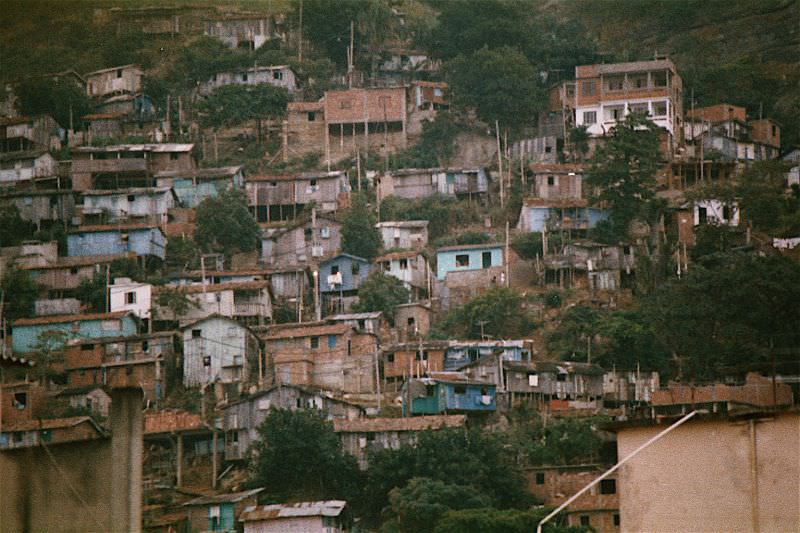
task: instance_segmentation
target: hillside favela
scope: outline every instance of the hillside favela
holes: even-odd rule
[[[614,533],[799,532],[800,523],[800,0],[2,0],[0,35],[0,533]]]

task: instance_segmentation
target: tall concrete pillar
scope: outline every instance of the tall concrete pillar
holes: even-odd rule
[[[137,533],[141,531],[142,519],[142,474],[144,421],[142,412],[143,392],[140,388],[112,389],[110,414],[112,438],[111,524],[113,532],[128,532]]]

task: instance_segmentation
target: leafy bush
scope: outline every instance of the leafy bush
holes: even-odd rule
[[[428,230],[429,238],[432,242],[442,236],[454,233],[456,229],[461,228],[479,222],[481,218],[477,210],[469,206],[467,202],[448,197],[438,195],[417,199],[407,199],[390,196],[382,201],[380,208],[380,220],[429,220]]]

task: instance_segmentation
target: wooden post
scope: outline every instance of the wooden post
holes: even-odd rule
[[[510,277],[509,254],[509,222],[510,221],[506,220],[505,227],[505,279],[505,283],[506,287],[510,287]]]
[[[219,161],[219,157],[218,140],[217,133],[215,130],[214,135],[214,153],[215,161]]]
[[[218,439],[216,428],[212,428],[212,488],[216,489],[217,485],[218,467],[218,459],[217,455]]]
[[[282,125],[282,148],[283,156],[282,158],[283,162],[288,162],[288,150],[289,152],[288,143],[288,120],[283,120]]]
[[[505,193],[503,173],[502,157],[500,140],[499,127],[499,123],[500,122],[496,121],[496,139],[497,149],[498,167],[498,171],[500,182],[500,201],[501,209],[505,204]]]
[[[180,489],[182,485],[183,454],[183,437],[180,433],[177,435],[176,456],[176,488]]]

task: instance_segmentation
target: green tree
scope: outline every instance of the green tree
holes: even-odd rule
[[[447,511],[437,523],[434,533],[455,533],[470,532],[493,533],[528,533],[536,530],[539,522],[551,511],[547,508],[539,508],[527,510],[500,510],[492,508],[456,510]],[[564,526],[551,522],[542,529],[546,533],[587,533],[594,530],[589,527],[579,526]]]
[[[35,374],[40,384],[48,387],[51,381],[58,378],[60,374],[58,371],[57,366],[63,363],[63,348],[69,336],[66,332],[59,330],[51,330],[49,331],[44,331],[38,335],[36,345],[35,343],[32,357],[34,362],[34,368]]]
[[[106,312],[106,304],[107,280],[105,271],[99,273],[95,273],[93,277],[81,280],[75,294],[82,304],[87,305],[92,312]]]
[[[207,252],[223,252],[227,257],[237,252],[248,252],[256,249],[259,244],[260,234],[260,228],[248,210],[246,195],[240,190],[231,189],[223,192],[217,197],[205,199],[197,208],[197,228],[195,234],[195,240],[200,248]]]
[[[540,84],[535,70],[524,55],[514,48],[507,47],[494,50],[485,48],[468,55],[459,56],[444,65],[444,77],[450,85],[452,103],[456,106],[467,109],[475,109],[478,117],[493,127],[496,120],[504,128],[520,128],[534,124],[538,112],[543,109],[546,101],[543,88]]]
[[[423,123],[422,132],[418,141],[415,145],[390,157],[390,165],[392,169],[409,168],[427,168],[447,166],[455,151],[455,143],[458,133],[464,130],[464,127],[455,121],[452,114],[439,111],[433,121],[427,121]]]
[[[597,150],[593,166],[587,180],[588,186],[599,188],[600,193],[594,200],[602,202],[611,209],[611,217],[612,229],[618,240],[627,240],[630,223],[635,219],[649,215],[647,209],[655,196],[656,173],[661,163],[659,148],[659,128],[652,121],[641,115],[633,113],[626,116],[624,121],[619,122],[610,130],[610,137],[604,145]]]
[[[174,236],[167,239],[166,256],[165,263],[167,267],[181,270],[188,269],[197,264],[199,257],[199,250],[197,244],[192,240],[182,237]]]
[[[376,217],[363,194],[356,194],[351,196],[352,204],[345,212],[342,224],[342,248],[344,252],[370,260],[377,256],[382,244],[380,234],[376,226]]]
[[[240,50],[233,50],[227,47],[220,41],[212,37],[202,37],[190,45],[181,47],[178,56],[170,70],[170,80],[173,85],[193,90],[199,84],[207,82],[215,73],[247,65],[252,65],[248,54]]]
[[[0,205],[0,247],[16,246],[33,235],[35,228],[32,224],[23,220],[18,209],[14,203],[4,203]]]
[[[449,510],[456,510],[486,507],[490,506],[489,498],[477,491],[475,487],[449,484],[442,481],[425,478],[413,478],[405,486],[392,489],[389,494],[389,505],[386,514],[390,517],[388,523],[384,523],[383,531],[398,531],[421,533],[432,533],[439,519]]]
[[[408,199],[391,196],[381,201],[380,209],[381,215],[381,220],[428,220],[429,239],[433,241],[443,236],[452,234],[464,226],[481,221],[481,214],[466,201],[460,201],[456,199],[439,195],[435,195],[419,199]]]
[[[280,501],[291,499],[310,501],[333,499],[352,500],[358,493],[360,475],[355,459],[344,452],[338,437],[333,431],[332,424],[314,411],[272,410],[258,429],[259,439],[254,445],[255,457],[251,464],[251,481],[253,485],[266,487],[267,494]]]
[[[451,428],[421,433],[416,447],[404,446],[396,450],[383,450],[371,455],[362,501],[362,514],[373,524],[380,522],[380,511],[389,505],[389,494],[393,488],[405,486],[412,478],[425,477],[452,485],[471,486],[496,508],[514,508],[525,507],[533,501],[525,486],[525,482],[514,462],[512,451],[501,435],[475,430],[469,431],[462,428]]]
[[[484,322],[483,331],[485,335],[500,339],[516,338],[530,334],[534,327],[534,323],[524,308],[524,299],[517,292],[505,287],[495,287],[484,294],[471,300],[464,305],[450,311],[444,318],[439,327],[450,335],[460,338],[479,339],[482,331],[480,323]]]
[[[70,110],[73,118],[74,124],[78,124],[81,116],[90,113],[92,109],[91,101],[81,88],[65,79],[56,80],[39,78],[22,81],[15,92],[18,99],[16,103],[17,109],[21,115],[33,115],[46,114],[51,115],[63,128],[68,128],[70,124]]]
[[[160,286],[156,299],[158,309],[169,312],[164,316],[157,317],[172,320],[178,320],[192,309],[196,309],[200,308],[200,304],[196,301],[188,297],[187,293],[179,288],[170,288],[166,286]]]
[[[588,133],[588,126],[582,125],[569,130],[569,141],[571,148],[572,161],[576,162],[584,160],[589,151],[589,141],[590,137]]]
[[[800,344],[800,329],[796,328],[800,320],[800,265],[782,256],[761,257],[742,254],[719,254],[707,256],[693,266],[682,279],[675,279],[663,284],[651,295],[645,298],[642,305],[644,315],[656,337],[675,358],[672,368],[679,378],[693,380],[716,380],[728,377],[742,377],[749,371],[797,373],[797,348]]]
[[[398,278],[384,273],[376,268],[359,287],[358,294],[358,301],[353,307],[354,312],[371,312],[380,311],[393,324],[395,306],[409,302],[409,291]]]
[[[740,198],[739,207],[745,221],[750,223],[753,229],[775,235],[795,236],[800,230],[800,199],[794,194],[787,195],[785,189],[785,173],[788,169],[788,165],[782,162],[774,161],[758,162],[743,172],[738,179],[735,189],[735,196]]]
[[[34,312],[34,305],[39,293],[39,286],[27,271],[13,268],[6,272],[0,284],[0,288],[3,294],[3,314],[6,319],[13,320],[32,316]]]
[[[266,84],[258,85],[229,85],[220,87],[198,105],[198,111],[203,115],[202,124],[206,127],[216,127],[237,125],[249,120],[260,120],[266,118],[278,118],[285,114],[289,97],[286,89]]]

